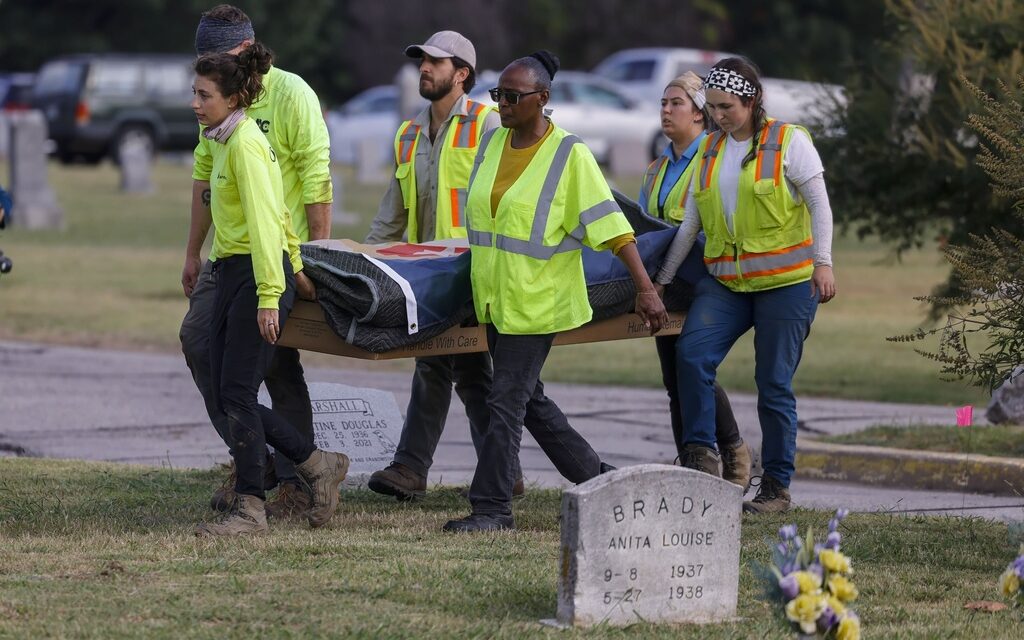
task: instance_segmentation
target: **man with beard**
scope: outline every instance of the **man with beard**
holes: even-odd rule
[[[476,53],[471,41],[455,31],[441,31],[431,36],[425,44],[406,47],[405,55],[420,60],[419,93],[431,103],[413,119],[401,122],[394,141],[396,170],[365,242],[380,243],[403,240],[403,233],[411,244],[466,236],[466,193],[478,145],[485,132],[501,125],[495,108],[467,99],[475,83]],[[378,493],[395,496],[399,500],[410,500],[425,495],[428,472],[448,414],[453,386],[466,407],[474,447],[478,450],[490,417],[486,399],[491,387],[492,369],[489,354],[482,353],[417,358],[406,419],[393,463],[372,475],[367,486]],[[516,463],[515,495],[523,494],[523,482]]]

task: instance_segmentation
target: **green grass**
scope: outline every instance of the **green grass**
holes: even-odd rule
[[[927,425],[898,426],[878,425],[857,432],[820,438],[821,441],[839,444],[854,444],[929,451],[979,454],[984,455],[1014,457],[1024,457],[1024,426],[973,426],[969,428]]]
[[[202,540],[192,537],[193,523],[211,515],[204,506],[219,477],[216,471],[185,471],[82,462],[9,459],[0,464],[0,637],[200,637],[523,638],[679,638],[680,628],[644,626],[564,632],[541,627],[536,621],[555,615],[559,539],[559,492],[534,489],[515,507],[519,531],[488,535],[452,536],[438,531],[445,519],[466,513],[466,505],[452,489],[431,491],[426,500],[406,506],[365,491],[345,492],[340,513],[326,528],[312,531],[299,524],[273,524],[270,535],[238,541]],[[844,523],[844,552],[852,556],[861,596],[855,604],[869,638],[1017,638],[1021,628],[1013,611],[977,615],[962,608],[969,601],[998,599],[996,579],[1017,551],[1004,524],[980,520],[852,514]],[[738,623],[699,627],[700,638],[792,638],[776,607],[762,601],[749,562],[768,562],[767,540],[787,521],[821,529],[831,514],[800,509],[784,516],[747,518],[743,522]]]
[[[109,163],[96,167],[51,165],[49,177],[66,212],[67,228],[63,232],[10,230],[0,237],[0,247],[15,260],[15,271],[0,278],[0,338],[178,351],[178,327],[187,307],[179,282],[188,222],[191,166],[162,162],[154,172],[155,196],[125,195],[118,192],[118,173]],[[924,320],[924,308],[911,297],[928,292],[948,271],[934,248],[909,253],[900,264],[887,260],[888,250],[879,243],[838,238],[834,252],[840,296],[820,308],[795,383],[797,394],[893,401],[951,404],[982,403],[987,397],[979,389],[939,381],[936,365],[914,354],[911,345],[886,343],[884,337],[910,331]],[[546,380],[659,387],[660,372],[652,340],[626,341],[562,347],[553,350],[544,375]],[[334,226],[332,237],[364,238],[385,185],[360,185],[343,169],[342,209],[359,214],[352,224]],[[739,342],[720,369],[721,382],[730,390],[753,391],[753,347],[749,334]],[[409,362],[370,363],[317,355],[306,360],[312,365],[412,370]],[[625,177],[616,183],[626,193],[635,193],[639,180]],[[0,176],[8,171],[0,164]]]

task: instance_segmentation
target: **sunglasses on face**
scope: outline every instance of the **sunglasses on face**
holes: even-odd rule
[[[504,97],[508,104],[515,105],[519,103],[522,97],[540,93],[544,91],[543,89],[529,92],[519,92],[498,88],[492,88],[488,90],[492,100],[497,103]]]

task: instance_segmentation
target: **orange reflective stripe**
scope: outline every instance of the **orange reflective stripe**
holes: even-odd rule
[[[468,146],[471,148],[477,146],[477,120],[474,115],[473,121],[471,119],[469,136],[470,138]]]
[[[710,160],[705,175],[705,182],[704,187],[705,189],[710,188],[711,181],[717,156],[720,149],[725,140],[725,135],[715,134],[719,137],[714,143],[714,147],[713,152],[710,156]]]
[[[400,155],[399,159],[401,163],[408,163],[411,159],[412,153],[420,128],[411,121],[408,122],[400,137]],[[414,129],[410,135],[410,129]]]
[[[777,250],[759,253],[744,253],[740,255],[740,259],[743,260],[753,258],[787,254],[802,248],[814,245],[813,244],[813,238],[809,238],[804,241],[796,245]]]
[[[778,136],[777,143],[779,150],[775,154],[774,177],[774,182],[777,187],[780,183],[782,160],[782,142],[785,130],[787,125],[784,124],[778,127]]]
[[[705,257],[704,260],[705,264],[711,264],[730,261],[734,260],[734,257],[730,255],[725,255],[715,258],[709,258]]]
[[[744,277],[748,279],[758,277],[777,275],[801,269],[811,265],[813,263],[813,259],[808,259],[796,264],[778,268],[747,272],[744,273]]]
[[[452,218],[451,223],[453,228],[460,226],[459,221],[460,221],[459,198],[458,189],[452,188],[450,191],[451,214]]]
[[[761,133],[759,144],[759,149],[756,155],[755,175],[755,180],[759,180],[762,175],[763,148],[761,148],[767,141],[770,127],[767,123]]]

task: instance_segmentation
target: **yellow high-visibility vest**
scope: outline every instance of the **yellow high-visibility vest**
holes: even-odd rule
[[[468,184],[479,142],[484,132],[484,120],[495,108],[467,99],[466,104],[467,114],[453,117],[457,121],[449,123],[440,156],[440,165],[437,169],[437,195],[434,238],[420,238],[417,221],[417,193],[415,163],[416,151],[422,129],[411,120],[404,121],[398,129],[394,142],[396,165],[396,177],[400,184],[404,205],[408,212],[408,240],[413,243],[442,239],[466,237],[465,226],[465,210]]]
[[[578,327],[592,319],[580,250],[586,245],[597,250],[610,239],[632,232],[590,150],[575,136],[556,126],[542,143],[520,177],[508,188],[494,212],[491,208],[491,194],[503,151],[512,130],[501,128],[486,133],[470,180],[467,233],[472,253],[471,276],[476,313],[480,322],[491,323],[503,334],[549,334]]]
[[[659,197],[668,165],[668,157],[661,156],[649,165],[645,173],[641,189],[645,196],[646,206],[645,213],[653,217],[661,219],[678,226],[683,220],[686,202],[690,189],[690,185],[697,163],[692,159],[678,180],[673,186],[667,196],[664,205],[659,208]]]
[[[709,273],[731,290],[739,292],[761,291],[810,280],[813,272],[813,241],[810,215],[805,203],[796,203],[785,181],[782,169],[784,155],[796,130],[804,128],[770,119],[761,132],[756,159],[744,166],[739,177],[736,209],[731,232],[726,223],[718,179],[720,167],[716,160],[725,140],[725,132],[717,132],[705,138],[698,151],[700,161],[695,178],[696,186],[693,195],[707,239],[704,251],[704,261]]]

